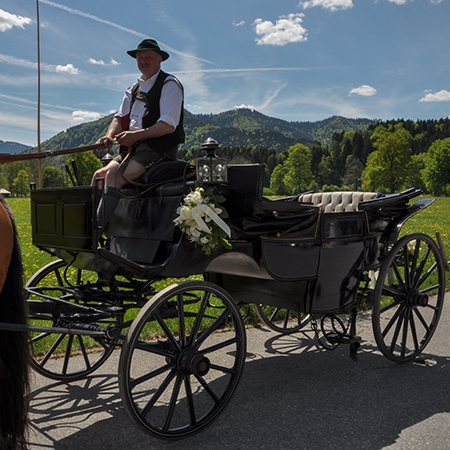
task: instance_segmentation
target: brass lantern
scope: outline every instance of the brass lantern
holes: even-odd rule
[[[215,153],[218,148],[219,150],[219,144],[213,138],[209,138],[202,144],[201,149],[206,151],[206,155],[196,159],[196,169],[197,181],[204,184],[214,184],[225,183],[228,181],[227,164],[227,158],[218,157]]]

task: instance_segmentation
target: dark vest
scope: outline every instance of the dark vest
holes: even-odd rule
[[[146,114],[143,118],[143,128],[147,128],[155,124],[158,120],[160,116],[160,101],[162,89],[166,82],[176,82],[183,91],[183,88],[179,80],[174,77],[166,80],[169,75],[161,70],[153,86],[146,95],[147,101],[147,109]],[[173,132],[160,137],[147,139],[146,141],[151,148],[163,154],[167,150],[176,147],[181,143],[185,142],[185,134],[183,125],[184,119],[184,101],[181,107],[181,112],[179,124]],[[136,98],[138,85],[133,87],[130,111]],[[122,122],[122,130],[128,129],[129,119],[128,115]]]

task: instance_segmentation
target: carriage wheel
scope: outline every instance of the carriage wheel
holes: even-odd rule
[[[96,325],[107,326],[122,323],[123,318],[119,316],[115,318],[106,313],[84,312],[70,306],[74,303],[102,309],[101,302],[81,300],[74,294],[81,285],[95,284],[98,276],[95,272],[70,267],[66,270],[67,264],[61,259],[50,263],[38,270],[29,280],[26,284],[30,324],[45,327],[69,327],[75,323],[84,326]],[[31,332],[30,337],[30,343],[31,363],[34,369],[43,376],[56,380],[71,381],[83,378],[94,371],[104,363],[114,349],[115,341],[111,340],[106,337],[95,338],[85,335],[68,335],[64,333],[46,332]],[[61,299],[64,303],[56,300]]]
[[[260,321],[269,328],[277,332],[284,334],[289,334],[297,332],[305,326],[310,320],[310,314],[302,312],[267,305],[255,304],[256,313]]]
[[[169,286],[154,296],[142,309],[132,324],[121,352],[119,367],[119,387],[126,410],[134,421],[147,432],[165,438],[176,438],[193,434],[213,421],[229,401],[240,379],[245,359],[246,345],[245,330],[240,312],[233,300],[223,289],[209,282],[188,281]]]
[[[383,355],[394,362],[401,363],[414,359],[422,352],[430,340],[437,326],[442,309],[445,291],[445,277],[442,257],[436,244],[432,238],[421,233],[413,233],[401,238],[393,247],[382,264],[374,292],[374,299],[372,313],[372,320],[374,335],[378,346]]]

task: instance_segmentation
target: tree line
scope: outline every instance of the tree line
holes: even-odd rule
[[[306,143],[302,140],[283,149],[258,145],[241,146],[237,145],[222,146],[217,153],[221,156],[225,156],[231,164],[258,163],[265,165],[265,177],[264,184],[269,194],[280,195],[294,195],[303,191],[364,190],[388,193],[395,192],[414,186],[436,196],[450,196],[450,118],[437,120],[399,120],[381,121],[371,124],[364,130],[335,132],[327,146],[318,142]],[[72,159],[77,163],[84,184],[89,184],[93,172],[101,166],[101,159],[106,152],[87,152],[70,155],[43,159],[43,187],[70,186],[72,181],[66,170]],[[0,186],[9,190],[15,195],[27,195],[30,183],[37,181],[37,161],[25,161],[0,165]],[[179,149],[179,158],[192,162],[203,153],[199,146]],[[98,129],[88,135],[97,135],[107,122],[98,124]],[[84,143],[88,144],[91,139],[84,134]]]

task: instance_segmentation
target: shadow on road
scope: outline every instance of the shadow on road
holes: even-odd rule
[[[386,360],[370,342],[364,342],[360,350],[357,364],[349,359],[348,347],[343,346],[333,351],[326,351],[318,346],[311,333],[282,336],[261,329],[249,331],[249,353],[241,382],[230,404],[213,424],[193,437],[179,441],[162,441],[142,432],[124,411],[118,390],[117,375],[117,354],[113,355],[100,372],[83,381],[66,384],[51,381],[35,390],[31,407],[32,430],[31,435],[31,449],[53,448],[61,450],[81,448],[93,450],[111,448],[132,450],[145,448],[160,449],[194,449],[203,448],[228,449],[351,449],[416,448],[441,448],[431,435],[430,447],[424,446],[425,432],[443,424],[450,429],[448,391],[450,375],[449,357],[424,354],[420,362],[397,365]],[[417,427],[422,437],[416,443],[403,447],[394,445],[412,427]]]

